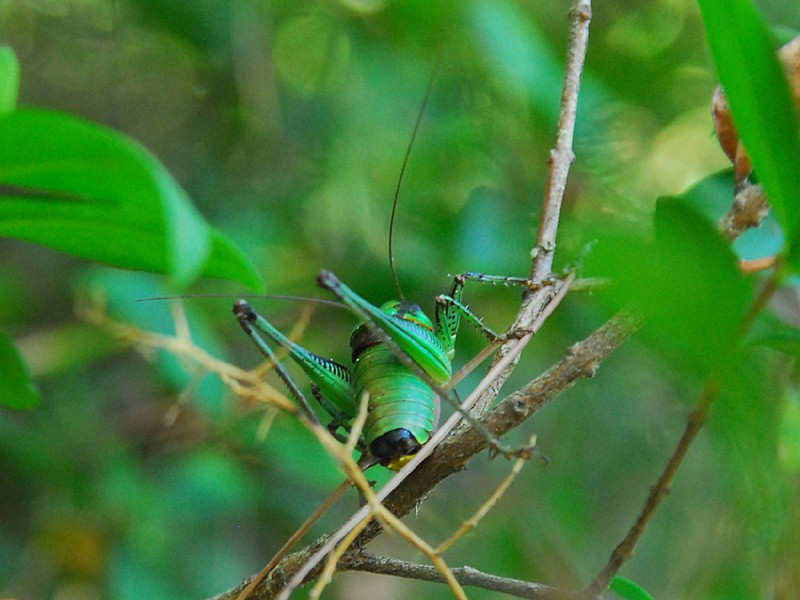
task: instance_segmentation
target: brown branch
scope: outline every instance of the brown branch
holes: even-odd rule
[[[549,600],[564,599],[564,594],[556,589],[545,585],[509,578],[501,577],[483,572],[467,566],[458,568],[452,568],[451,572],[459,583],[465,586],[471,586],[502,593],[517,597],[538,600]],[[340,563],[340,567],[353,570],[420,580],[431,582],[443,582],[441,574],[433,567],[386,557],[380,557],[359,553],[351,553]]]
[[[535,282],[545,281],[551,274],[561,207],[571,164],[575,157],[572,148],[580,85],[586,53],[588,49],[589,26],[591,18],[591,0],[577,0],[573,9],[564,84],[562,94],[556,145],[550,156],[550,171],[537,233],[537,246],[534,252],[531,279]]]
[[[555,148],[550,153],[550,170],[543,203],[537,235],[536,245],[532,252],[531,282],[537,287],[526,294],[510,330],[526,330],[552,299],[553,292],[550,286],[539,285],[551,279],[561,207],[571,165],[575,157],[572,147],[582,71],[588,46],[589,25],[591,17],[591,0],[577,0],[571,12],[570,36]],[[501,388],[519,361],[514,361],[505,372],[501,374],[475,406],[474,414],[479,416],[485,413],[497,397]],[[498,351],[493,364],[502,359],[510,350],[505,344]]]

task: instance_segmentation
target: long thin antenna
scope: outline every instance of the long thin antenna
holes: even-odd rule
[[[180,299],[209,298],[237,299],[244,298],[250,298],[274,300],[287,300],[305,302],[309,302],[334,306],[338,308],[347,308],[344,304],[340,302],[328,299],[295,295],[258,294],[209,293],[211,294],[180,294],[164,296],[140,298],[135,301],[139,302],[160,301]]]
[[[428,82],[423,101],[418,112],[414,128],[403,161],[394,196],[389,226],[388,244],[389,260],[389,264],[393,281],[397,294],[399,300],[404,300],[404,295],[402,291],[396,269],[393,248],[393,235],[400,190],[406,170],[413,145],[423,117],[425,113],[430,99],[434,81],[439,67],[441,63],[441,52],[436,60]]]

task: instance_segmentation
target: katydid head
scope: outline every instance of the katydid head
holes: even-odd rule
[[[417,304],[404,300],[392,300],[383,304],[380,309],[383,313],[394,318],[411,323],[430,331],[434,329],[432,321]],[[383,342],[383,338],[364,322],[357,324],[351,335],[350,344],[352,352],[351,358],[354,363],[363,351],[370,347]]]

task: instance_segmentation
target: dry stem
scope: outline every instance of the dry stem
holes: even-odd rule
[[[554,588],[543,585],[510,578],[501,577],[480,571],[470,567],[451,568],[451,573],[460,584],[494,591],[522,598],[537,600],[550,600],[563,599],[565,595]],[[386,557],[377,557],[366,554],[359,554],[353,553],[345,557],[340,567],[352,570],[364,571],[377,574],[391,575],[433,582],[441,582],[441,578],[436,569],[432,567]]]
[[[544,284],[552,278],[552,268],[562,202],[571,165],[574,160],[572,146],[581,78],[585,57],[588,47],[589,24],[591,17],[591,0],[576,0],[572,13],[568,51],[555,148],[550,153],[550,169],[537,234],[536,245],[532,251],[531,282],[538,286],[525,296],[510,330],[526,330],[552,299],[552,288]],[[500,389],[518,362],[514,360],[505,372],[500,375],[481,399],[475,404],[474,415],[483,415],[498,396]],[[495,358],[494,365],[503,358],[510,349],[509,345],[502,345]]]

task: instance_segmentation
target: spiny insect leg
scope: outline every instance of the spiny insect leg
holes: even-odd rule
[[[233,312],[245,333],[250,337],[258,348],[271,363],[291,394],[298,402],[306,415],[312,423],[320,424],[318,417],[295,381],[275,355],[271,348],[264,340],[258,332],[259,326],[259,316],[245,300],[238,300],[234,303]]]

